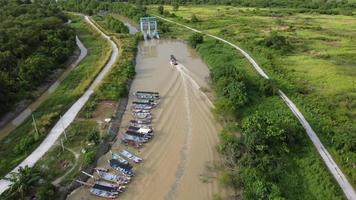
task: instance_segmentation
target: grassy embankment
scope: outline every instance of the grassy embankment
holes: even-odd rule
[[[352,166],[355,161],[355,155],[352,151],[355,131],[354,122],[353,103],[352,98],[355,94],[352,78],[354,74],[351,67],[355,60],[350,56],[356,49],[353,43],[356,28],[354,24],[355,18],[344,16],[333,16],[333,22],[331,16],[317,15],[287,14],[283,10],[275,9],[273,13],[263,9],[258,10],[223,6],[196,6],[192,7],[180,7],[178,12],[174,12],[177,17],[170,18],[196,28],[221,37],[237,44],[248,50],[258,63],[262,66],[278,87],[283,89],[298,105],[335,158],[342,166],[343,170],[355,184],[354,171]],[[342,193],[325,167],[305,133],[298,124],[298,134],[302,137],[298,143],[290,145],[290,153],[287,157],[283,158],[286,165],[285,172],[276,182],[283,196],[289,199],[342,199]],[[239,66],[239,70],[243,71],[249,102],[244,106],[238,109],[237,113],[238,122],[242,123],[257,111],[262,112],[273,110],[283,113],[295,123],[296,121],[288,109],[278,97],[274,96],[267,97],[260,95],[253,83],[258,83],[261,78],[235,49],[207,38],[206,42],[198,47],[198,51],[212,70],[227,65]],[[287,39],[293,49],[287,53],[279,49],[268,48],[265,44],[266,40],[274,30]],[[174,30],[165,35],[186,39],[188,34],[185,29],[174,26]],[[193,13],[198,17],[198,22],[189,22]],[[156,13],[157,8],[151,7],[150,11]],[[165,8],[171,12],[170,7]],[[345,147],[345,142],[349,144]],[[338,139],[343,141],[334,141]]]
[[[22,125],[17,128],[10,134],[0,142],[0,176],[2,177],[17,165],[33,151],[42,141],[45,138],[49,131],[62,114],[80,97],[105,64],[109,57],[111,52],[110,47],[106,40],[101,37],[99,33],[98,33],[87,24],[78,16],[70,16],[73,20],[71,25],[76,31],[82,41],[88,50],[88,55],[71,73],[59,86],[49,98],[44,102],[39,107],[34,113],[39,134],[36,134],[34,127],[30,118],[25,121]]]
[[[180,17],[179,22],[189,19],[194,12],[200,21],[196,23],[189,23],[194,27],[224,38],[232,42],[240,45],[249,52],[263,68],[271,78],[277,82],[279,87],[286,92],[302,111],[332,155],[340,165],[353,184],[356,184],[356,173],[355,169],[356,155],[355,151],[356,129],[355,99],[356,95],[355,82],[356,72],[352,69],[356,63],[354,56],[356,52],[356,17],[346,16],[313,15],[301,14],[295,14],[279,9],[268,10],[264,9],[257,10],[222,6],[218,8],[209,6],[203,7],[182,8],[175,14]],[[285,52],[277,48],[272,47],[268,48],[265,44],[266,39],[270,36],[272,32],[276,32],[280,35],[285,37],[291,46],[289,51]]]
[[[106,27],[102,18],[94,17],[96,20],[92,22],[99,25],[101,30],[112,37],[119,48],[119,58],[114,65],[107,76],[103,80],[101,84],[96,88],[94,93],[75,120],[70,126],[67,131],[68,140],[63,136],[64,145],[79,154],[79,158],[76,162],[73,156],[67,156],[73,153],[67,150],[63,151],[60,146],[55,147],[36,165],[43,169],[48,179],[52,181],[66,174],[62,179],[59,184],[65,186],[72,182],[74,178],[78,176],[83,167],[93,162],[95,157],[97,148],[101,141],[107,136],[108,126],[104,123],[100,125],[97,121],[111,116],[114,112],[116,102],[127,95],[128,91],[128,84],[134,73],[134,64],[136,52],[137,38],[131,35],[125,34],[119,34],[115,33]],[[109,113],[99,114],[99,104],[109,101],[112,105]],[[70,163],[65,167],[60,167],[63,163]],[[85,148],[85,153],[80,152]]]

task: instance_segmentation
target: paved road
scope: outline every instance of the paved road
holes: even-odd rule
[[[38,146],[36,150],[31,153],[27,158],[14,169],[10,172],[17,172],[20,167],[28,166],[33,167],[40,158],[52,147],[63,132],[65,128],[69,126],[81,109],[85,104],[93,93],[95,88],[109,71],[115,62],[118,56],[118,48],[115,43],[111,40],[109,36],[106,35],[97,28],[90,20],[88,16],[85,16],[85,20],[99,32],[103,37],[109,41],[111,45],[113,50],[110,59],[105,66],[98,75],[87,90],[72,106],[55,125],[50,132],[43,142]],[[0,182],[0,194],[1,194],[10,187],[11,182],[3,179]]]
[[[279,95],[286,104],[297,118],[304,128],[307,134],[313,143],[323,160],[327,167],[334,177],[343,191],[348,200],[356,200],[356,194],[354,189],[338,166],[324,146],[308,122],[299,110],[295,105],[283,92],[284,91],[278,90]],[[204,33],[201,31],[190,27],[162,17],[156,16],[157,17],[168,22],[173,23],[191,30],[195,32],[204,34],[208,36],[216,39],[230,45],[239,51],[249,60],[252,65],[261,76],[266,79],[270,79],[267,75],[263,70],[254,60],[249,54],[242,49],[236,45],[219,37],[209,34]]]

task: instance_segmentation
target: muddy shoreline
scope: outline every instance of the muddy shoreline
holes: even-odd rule
[[[128,99],[126,96],[125,98],[121,98],[118,100],[118,104],[117,108],[115,112],[115,117],[113,118],[112,119],[108,133],[108,135],[104,138],[103,142],[99,145],[95,159],[94,163],[93,163],[86,167],[81,169],[81,171],[85,171],[89,173],[89,174],[93,174],[95,168],[99,159],[108,152],[111,148],[113,142],[115,142],[118,130],[120,129],[122,118],[126,110],[126,108],[128,103]],[[60,195],[55,198],[59,200],[64,200],[66,199],[68,195],[81,186],[82,185],[75,181],[73,181],[69,186],[63,187],[58,188],[58,192],[56,192]],[[84,181],[84,182],[88,180],[90,177],[81,173],[76,179]],[[129,87],[133,81],[131,79],[128,85]]]

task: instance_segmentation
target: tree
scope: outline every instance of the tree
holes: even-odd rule
[[[199,33],[193,33],[188,39],[188,41],[191,47],[196,48],[197,45],[203,43],[204,41],[203,35]]]
[[[223,90],[223,91],[225,95],[233,104],[235,108],[238,108],[244,105],[247,101],[247,94],[244,82],[232,80],[228,84]]]
[[[18,171],[19,172],[12,172],[10,178],[8,180],[12,182],[10,188],[11,193],[15,196],[19,195],[20,199],[24,199],[25,195],[27,195],[33,187],[34,188],[37,184],[38,186],[38,182],[41,178],[40,172],[35,169],[36,168],[31,168],[27,166],[23,167],[20,167]]]
[[[158,13],[161,15],[165,14],[164,13],[164,6],[163,5],[159,5],[158,8]]]

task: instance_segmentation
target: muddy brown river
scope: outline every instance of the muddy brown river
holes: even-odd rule
[[[158,107],[153,110],[154,121],[152,125],[155,131],[155,137],[139,150],[130,148],[124,146],[118,142],[114,144],[112,149],[115,153],[119,147],[127,149],[143,158],[144,162],[140,164],[133,164],[136,175],[127,186],[126,192],[120,194],[119,199],[142,200],[178,199],[187,200],[212,199],[213,194],[222,192],[218,185],[216,178],[216,172],[209,170],[213,164],[220,160],[216,148],[220,127],[214,119],[211,110],[211,102],[201,90],[200,86],[206,90],[209,86],[208,82],[209,70],[196,53],[183,42],[174,40],[151,40],[140,43],[137,57],[136,74],[130,90],[129,104],[123,118],[122,127],[120,133],[127,127],[128,121],[132,118],[129,107],[134,98],[133,92],[139,90],[147,90],[160,92],[161,98]],[[81,187],[72,193],[68,198],[85,200],[101,198],[90,195],[87,188]],[[100,167],[110,168],[106,161],[112,156],[108,153],[98,161]],[[169,60],[171,53],[179,60],[179,66],[171,66]]]

